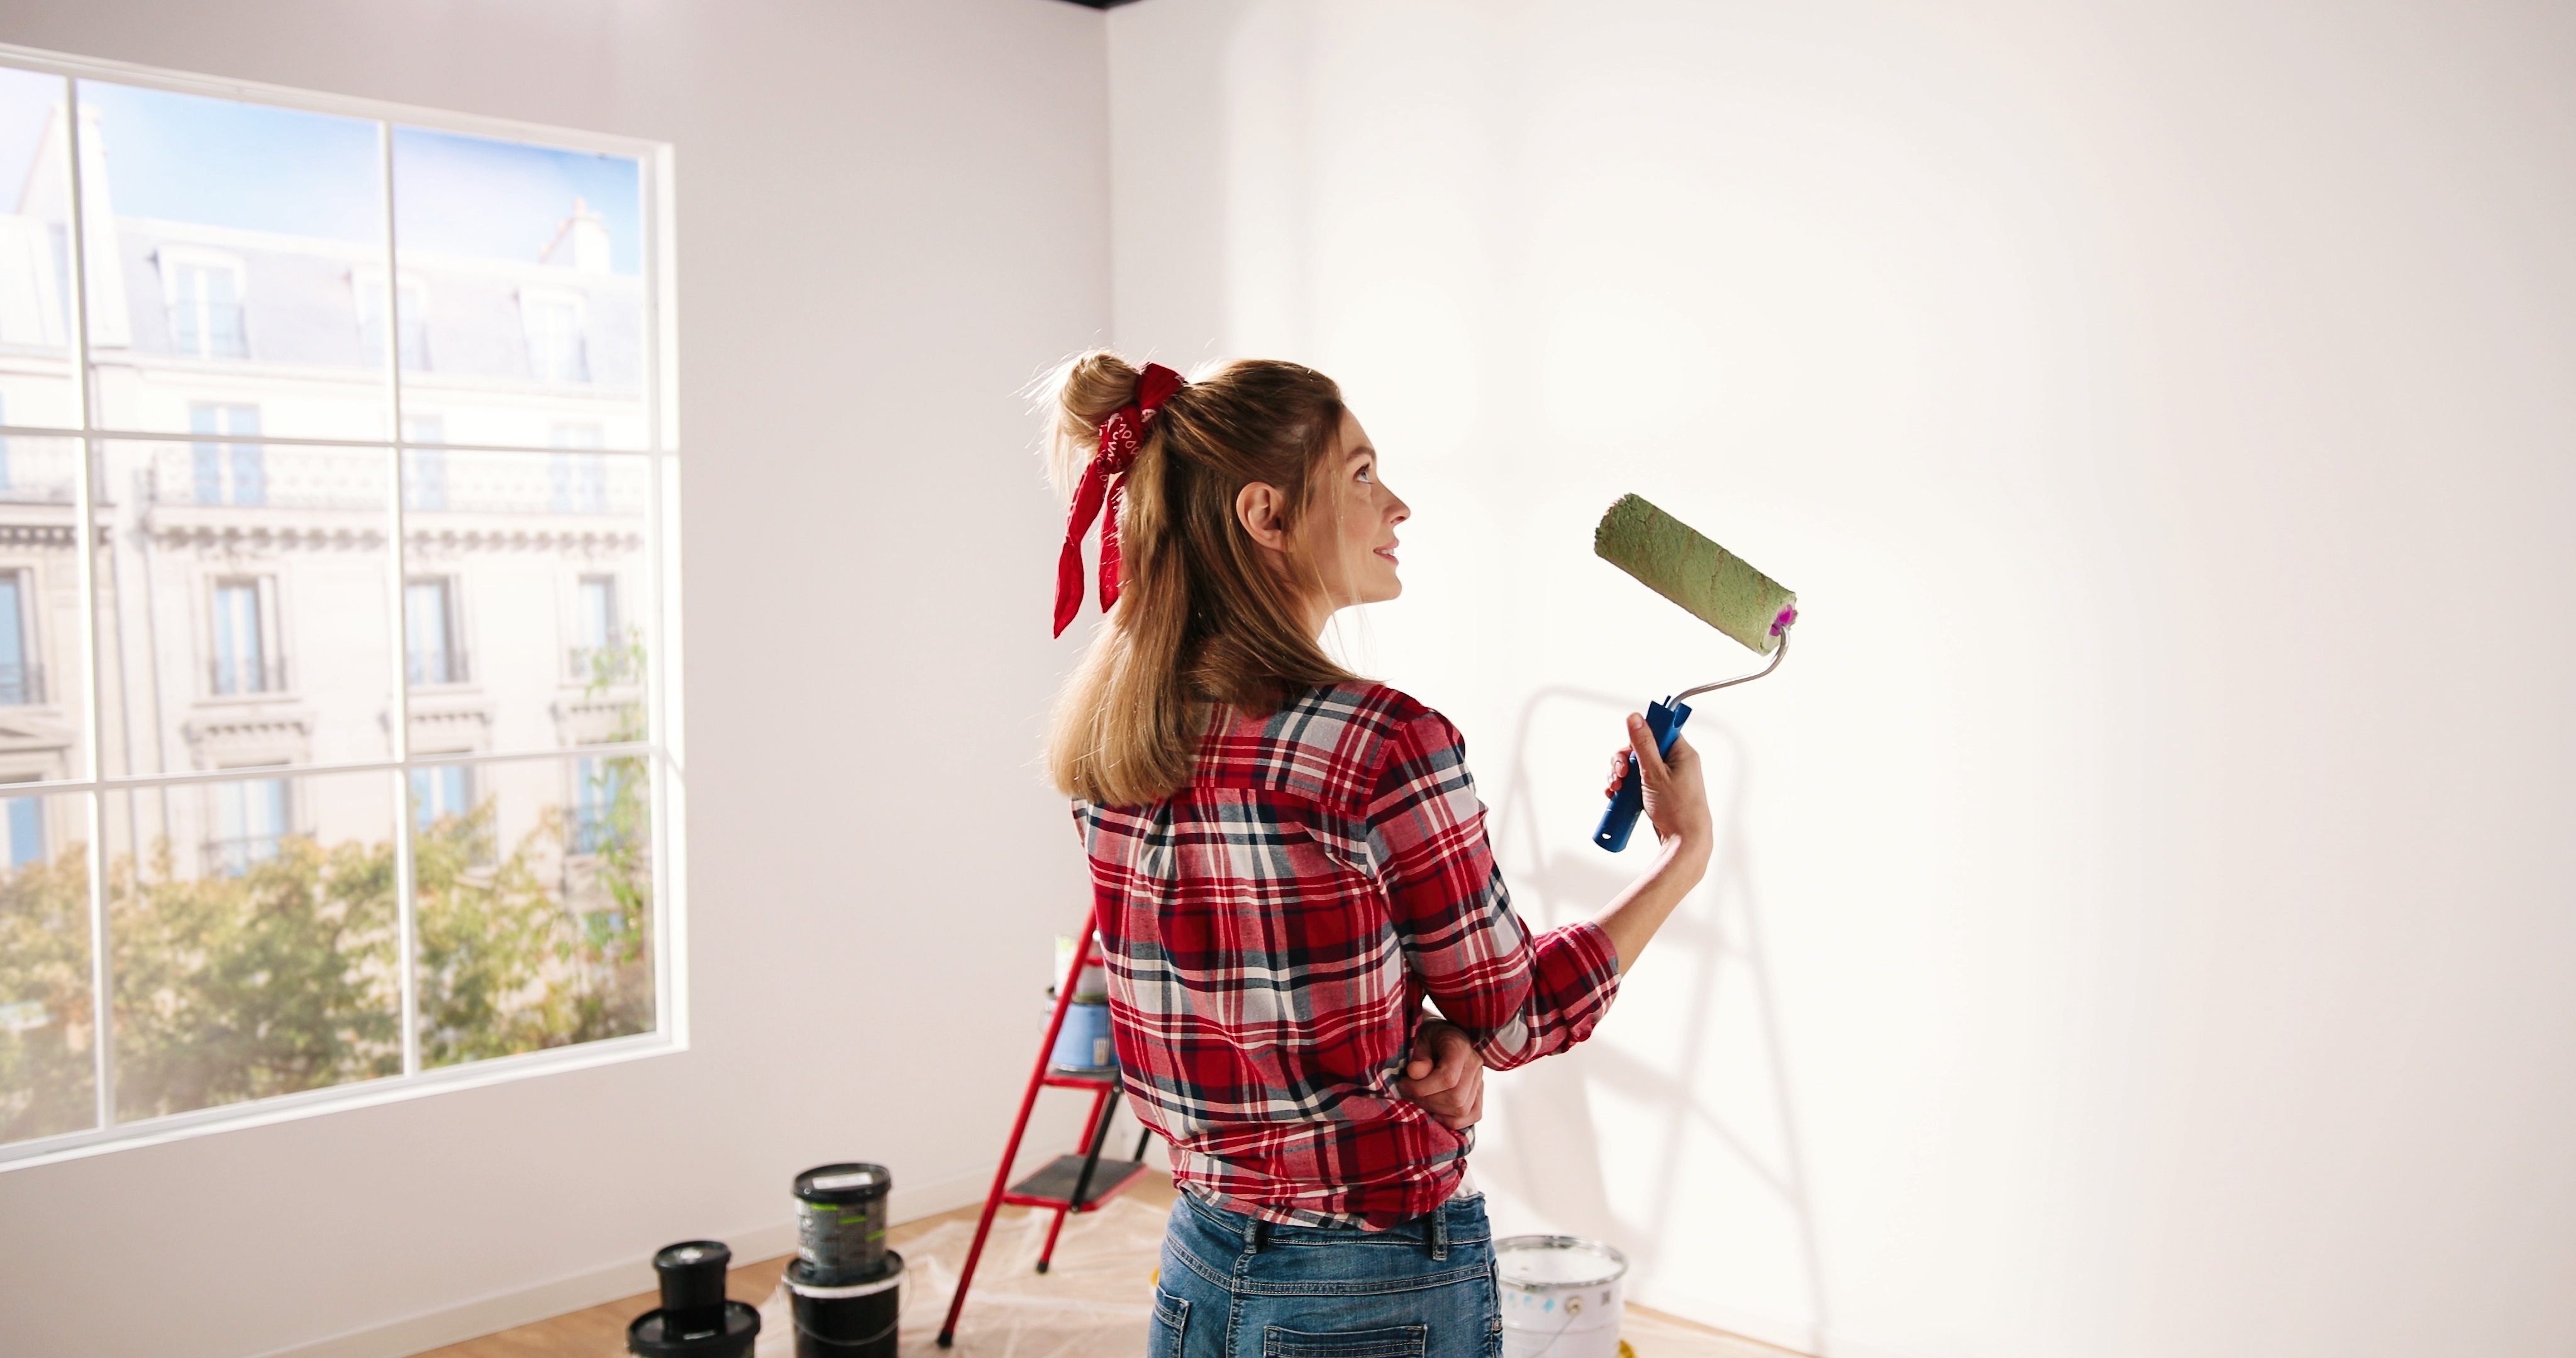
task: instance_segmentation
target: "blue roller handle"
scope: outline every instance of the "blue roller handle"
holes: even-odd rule
[[[1633,752],[1628,759],[1626,771],[1604,812],[1593,841],[1603,849],[1616,853],[1624,850],[1643,807],[1642,775]],[[1650,703],[1645,718],[1656,739],[1658,753],[1668,755],[1691,710],[1685,703]]]

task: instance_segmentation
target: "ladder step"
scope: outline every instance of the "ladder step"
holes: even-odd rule
[[[1064,1154],[1019,1183],[1012,1186],[1006,1200],[1021,1206],[1066,1207],[1076,1211],[1089,1211],[1125,1187],[1147,1167],[1140,1161],[1103,1158],[1096,1163],[1082,1203],[1070,1201],[1086,1157],[1080,1154]]]

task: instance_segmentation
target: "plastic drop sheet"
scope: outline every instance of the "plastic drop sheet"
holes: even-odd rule
[[[900,1246],[907,1267],[900,1307],[898,1353],[903,1358],[1133,1358],[1144,1354],[1154,1281],[1168,1209],[1121,1197],[1095,1213],[1068,1216],[1047,1274],[1034,1271],[1050,1217],[1038,1212],[1013,1211],[997,1217],[951,1350],[935,1346],[974,1228],[972,1220],[947,1222]],[[1657,1316],[1631,1305],[1623,1318],[1622,1335],[1635,1358],[1791,1358],[1788,1351]],[[783,1286],[762,1305],[763,1323],[754,1358],[793,1358],[796,1334],[788,1295]]]
[[[960,1320],[954,1348],[942,1352],[935,1343],[975,1228],[972,1220],[947,1222],[900,1246],[906,1273],[900,1307],[898,1353],[953,1358],[1136,1358],[1144,1352],[1152,1301],[1152,1281],[1166,1224],[1166,1209],[1119,1197],[1095,1212],[1067,1217],[1047,1274],[1034,1271],[1051,1216],[1022,1210],[997,1217]],[[795,1329],[788,1294],[783,1286],[762,1305],[763,1324],[754,1358],[793,1358]]]

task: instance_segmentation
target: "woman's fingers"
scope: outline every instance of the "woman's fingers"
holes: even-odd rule
[[[1631,754],[1627,747],[1623,746],[1612,752],[1607,781],[1605,785],[1605,797],[1614,797],[1620,783],[1626,775]]]
[[[1656,738],[1650,726],[1643,717],[1633,713],[1627,718],[1631,749],[1648,788],[1659,787],[1666,779],[1668,772],[1665,759],[1656,747]]]

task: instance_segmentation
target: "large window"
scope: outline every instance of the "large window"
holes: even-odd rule
[[[264,1112],[658,1050],[670,1028],[668,839],[662,486],[673,484],[657,328],[660,147],[608,137],[433,118],[344,100],[0,53],[0,710],[0,1161],[27,1161]]]

